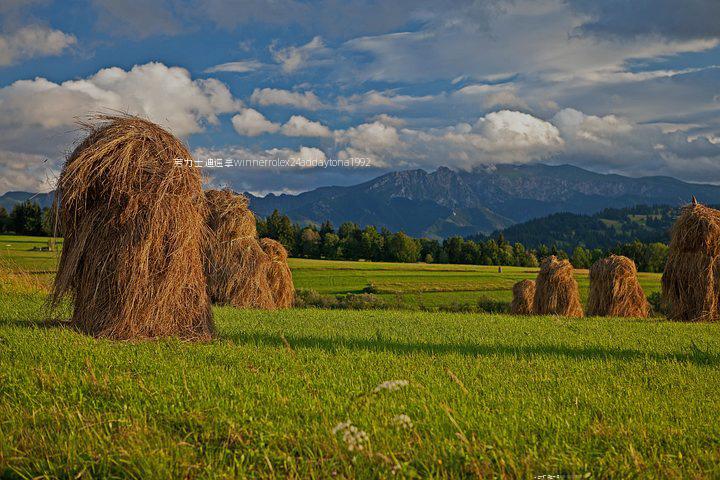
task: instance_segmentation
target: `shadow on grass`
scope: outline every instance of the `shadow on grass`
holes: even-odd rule
[[[657,353],[625,348],[614,349],[596,346],[575,346],[558,344],[510,345],[498,343],[479,344],[463,343],[440,343],[436,342],[414,343],[397,341],[380,337],[370,338],[331,338],[301,335],[233,332],[219,334],[217,340],[227,340],[240,344],[286,348],[285,340],[293,348],[306,348],[319,349],[334,353],[341,349],[362,350],[377,352],[390,352],[398,354],[456,354],[474,356],[512,356],[522,358],[534,356],[560,356],[580,360],[592,360],[607,359],[625,361],[644,359],[652,361],[690,363],[698,365],[720,366],[720,354],[692,343],[688,347],[687,352],[667,353]],[[69,322],[53,320],[41,321],[9,319],[0,319],[0,326],[6,326],[45,329],[61,328],[78,332]]]
[[[292,348],[312,348],[335,352],[340,349],[348,349],[405,354],[423,353],[428,354],[457,354],[475,356],[488,356],[497,355],[521,357],[540,356],[561,356],[580,360],[609,359],[627,361],[642,359],[665,362],[687,362],[699,365],[720,366],[720,357],[717,353],[699,348],[693,343],[686,354],[682,352],[662,354],[624,348],[615,349],[590,346],[585,347],[556,344],[524,345],[520,346],[496,343],[484,344],[452,343],[409,343],[379,338],[368,339],[358,338],[327,338],[312,336],[288,335],[283,336]],[[230,340],[237,343],[262,346],[286,347],[280,335],[253,333],[228,333],[219,335],[219,340]]]

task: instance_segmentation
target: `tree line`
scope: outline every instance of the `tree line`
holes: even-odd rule
[[[5,208],[0,205],[0,233],[14,233],[20,235],[49,236],[53,236],[53,229],[52,212],[50,208],[41,208],[37,202],[27,201],[16,204],[9,214]]]
[[[594,262],[611,254],[624,255],[634,260],[640,272],[661,272],[667,259],[668,246],[661,242],[645,243],[636,240],[609,248],[588,249],[580,245],[568,252],[554,245],[541,244],[536,248],[527,248],[520,242],[509,243],[501,232],[488,239],[451,237],[441,241],[433,239],[413,238],[402,232],[392,232],[383,227],[379,230],[373,226],[362,227],[349,221],[342,224],[336,229],[328,220],[318,227],[314,225],[302,226],[275,210],[268,218],[257,218],[258,236],[272,238],[282,243],[291,256],[320,259],[384,261],[410,263],[414,262],[535,267],[539,265],[539,260],[549,255],[553,255],[570,260],[576,268],[589,268]],[[14,233],[22,235],[52,235],[53,229],[52,212],[50,208],[42,208],[35,202],[27,201],[15,205],[10,213],[0,206],[0,233]]]
[[[487,240],[452,237],[442,240],[412,238],[402,232],[391,232],[385,228],[378,229],[373,226],[361,227],[353,222],[345,222],[336,230],[328,220],[318,227],[314,225],[301,226],[275,210],[269,217],[257,219],[258,232],[260,236],[276,239],[283,244],[291,256],[310,258],[403,262],[416,262],[533,267],[539,266],[539,260],[549,255],[553,255],[570,260],[576,268],[589,268],[594,262],[611,254],[624,255],[634,260],[640,272],[661,272],[666,262],[668,247],[662,242],[644,243],[637,240],[617,245],[611,248],[599,248],[589,249],[579,245],[568,252],[554,245],[541,244],[536,248],[527,248],[520,242],[511,243],[506,241],[502,232]]]

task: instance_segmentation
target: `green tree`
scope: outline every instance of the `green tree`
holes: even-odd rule
[[[326,258],[330,259],[334,259],[338,258],[340,243],[340,239],[336,234],[332,233],[327,233],[322,236],[322,255]]]
[[[15,205],[10,216],[11,224],[11,228],[16,234],[33,235],[43,235],[42,220],[42,212],[38,204],[29,200]]]
[[[290,254],[297,254],[295,228],[287,215],[281,215],[276,208],[267,219],[267,236],[278,241],[283,244]]]
[[[420,245],[418,241],[408,236],[404,232],[399,232],[389,237],[387,248],[388,255],[391,261],[410,263],[417,262],[420,254]]]
[[[324,221],[322,224],[319,232],[321,236],[323,236],[330,233],[335,233],[334,228],[332,224],[329,220]]]
[[[319,257],[320,251],[320,243],[321,239],[320,234],[311,227],[304,227],[301,232],[301,241],[300,246],[302,255],[311,258]]]
[[[381,234],[377,232],[376,228],[373,226],[367,226],[362,233],[360,237],[360,249],[361,257],[368,260],[379,261],[383,259],[384,249],[384,240]]]
[[[7,211],[4,207],[0,206],[0,233],[4,233],[10,230],[10,217]]]
[[[575,268],[590,268],[592,261],[592,255],[590,251],[585,248],[581,246],[577,246],[573,251],[570,261]]]

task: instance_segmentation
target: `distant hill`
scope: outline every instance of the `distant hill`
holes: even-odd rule
[[[720,186],[692,184],[668,177],[651,177],[633,178],[617,175],[599,174],[569,165],[557,166],[535,165],[502,165],[476,169],[470,172],[452,170],[443,166],[431,174],[421,169],[389,173],[359,185],[344,187],[324,187],[296,195],[269,195],[262,197],[249,196],[252,210],[264,217],[276,209],[298,222],[320,223],[327,219],[337,225],[345,221],[352,221],[362,225],[371,224],[419,237],[442,238],[455,235],[467,236],[479,233],[486,235],[522,222],[560,212],[591,215],[607,208],[622,208],[640,205],[663,205],[677,206],[688,202],[694,193],[703,203],[720,203]]]
[[[54,196],[54,192],[44,193],[34,193],[18,191],[11,191],[0,196],[0,206],[4,207],[9,212],[11,212],[14,205],[21,203],[29,199],[39,204],[43,208],[52,206]]]
[[[607,209],[592,215],[583,215],[568,213],[559,213],[514,225],[502,231],[505,240],[511,243],[519,242],[527,247],[536,248],[541,244],[549,246],[554,245],[569,252],[577,246],[583,246],[589,248],[611,248],[617,245],[638,240],[645,243],[660,242],[669,243],[669,232],[680,211],[680,207],[667,206],[639,206],[620,209]],[[488,236],[479,235],[467,237],[476,240],[487,240]],[[495,238],[501,233],[496,231],[489,236]]]

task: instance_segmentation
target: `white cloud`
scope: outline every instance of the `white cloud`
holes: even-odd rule
[[[326,107],[313,91],[299,92],[294,92],[286,90],[270,88],[256,88],[251,95],[251,102],[262,106],[275,105],[289,106],[309,110],[316,110]]]
[[[343,48],[370,56],[370,62],[361,70],[364,79],[408,82],[441,79],[449,80],[464,76],[478,78],[501,75],[508,77],[518,74],[545,81],[555,81],[577,77],[587,78],[599,72],[623,72],[632,60],[649,59],[689,52],[705,51],[718,45],[718,40],[713,38],[687,39],[679,40],[650,35],[639,36],[621,41],[606,40],[574,34],[587,17],[573,12],[563,0],[519,0],[502,5],[484,28],[478,28],[477,19],[470,16],[464,18],[452,12],[447,13],[453,20],[431,22],[421,30],[362,37],[346,42]],[[348,75],[358,75],[356,71],[348,71]]]
[[[312,57],[319,54],[323,54],[328,52],[321,37],[316,35],[310,42],[301,46],[294,46],[278,49],[271,47],[271,52],[275,61],[281,65],[282,70],[286,73],[291,73],[308,66]]]
[[[282,133],[287,136],[302,137],[331,137],[332,135],[331,131],[324,125],[319,122],[312,121],[302,116],[294,115],[282,126]]]
[[[21,28],[11,33],[5,34],[0,34],[0,66],[12,64],[22,60],[37,57],[59,55],[66,49],[75,44],[77,40],[75,36],[61,31],[37,25],[29,25]]]
[[[227,72],[238,73],[246,73],[258,70],[264,67],[264,64],[256,60],[247,60],[243,61],[238,61],[219,64],[204,70],[205,73]]]
[[[501,84],[474,84],[465,86],[453,93],[453,97],[463,97],[467,99],[479,98],[482,104],[485,108],[490,109],[497,107],[511,107],[525,109],[529,108],[528,103],[519,97],[516,86],[510,83],[503,83]]]
[[[246,136],[257,136],[264,133],[272,133],[278,131],[281,126],[266,119],[264,115],[254,109],[246,108],[241,113],[232,117],[232,124],[235,130],[240,134]]]
[[[564,143],[557,128],[550,123],[521,112],[503,110],[490,113],[478,119],[474,125],[462,123],[449,127],[423,130],[408,128],[399,129],[378,121],[359,125],[336,133],[336,143],[345,148],[339,153],[339,157],[371,157],[374,166],[411,166],[434,167],[445,165],[467,168],[483,163],[504,163],[527,162],[545,158],[554,153],[562,150]]]
[[[149,63],[135,66],[128,71],[115,67],[103,69],[86,79],[70,80],[59,84],[40,77],[33,80],[20,80],[0,89],[0,106],[5,114],[0,117],[0,136],[4,138],[13,137],[28,129],[55,129],[59,127],[72,127],[79,117],[101,111],[121,111],[144,116],[167,127],[177,135],[184,136],[201,131],[205,122],[213,124],[218,122],[217,115],[239,110],[242,104],[233,97],[225,85],[215,79],[193,80],[187,70],[177,67],[168,67],[160,63]],[[36,130],[36,135],[42,135],[42,130]]]
[[[51,164],[46,163],[46,157],[38,155],[2,150],[0,150],[0,195],[12,190],[35,192],[45,192],[54,188],[55,183],[60,171]]]
[[[583,144],[583,149],[587,151],[595,145],[601,148],[605,148],[611,146],[613,142],[613,138],[628,134],[633,130],[633,126],[625,119],[618,118],[614,115],[609,115],[602,117],[591,115],[587,115],[575,109],[567,108],[557,113],[551,121],[560,129],[564,137]]]
[[[366,92],[338,98],[338,109],[350,112],[368,112],[394,110],[401,110],[405,109],[409,106],[426,102],[442,99],[443,95],[436,96],[434,95],[416,96],[399,94],[392,90],[382,91],[371,90]]]

